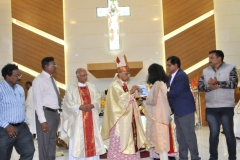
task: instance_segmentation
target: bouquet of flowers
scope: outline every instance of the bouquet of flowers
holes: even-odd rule
[[[100,114],[103,115],[105,106],[106,104],[106,98],[107,90],[106,90],[102,92],[101,93],[101,103],[100,101],[101,106],[101,110]]]
[[[195,91],[198,89],[198,83],[199,77],[198,76],[196,77],[191,81],[190,86],[191,84],[191,88],[194,92]]]
[[[106,96],[105,95],[101,97],[101,113],[105,112],[104,111],[105,106],[106,102]]]

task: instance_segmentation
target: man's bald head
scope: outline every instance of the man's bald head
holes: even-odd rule
[[[78,80],[78,82],[82,83],[86,83],[87,79],[88,79],[87,75],[87,71],[83,68],[78,68],[76,71],[76,76]]]
[[[78,68],[76,71],[76,75],[77,75],[79,71],[87,71],[83,68]]]

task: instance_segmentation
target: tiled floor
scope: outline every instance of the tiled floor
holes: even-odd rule
[[[209,151],[208,153],[209,147],[208,139],[209,137],[209,131],[208,127],[202,127],[201,129],[197,128],[196,131],[197,136],[199,153],[201,157],[202,160],[208,160],[209,156]],[[228,158],[228,154],[227,150],[225,137],[224,134],[220,134],[219,139],[219,144],[218,148],[219,156],[218,160],[227,160]],[[62,151],[64,152],[64,156],[61,156],[60,154],[56,154],[58,155],[56,159],[57,160],[68,160],[68,150],[67,150],[63,148],[57,148],[58,153],[59,152]],[[38,152],[37,143],[35,139],[35,146],[36,150],[35,152],[34,159],[32,160],[38,160]],[[240,140],[237,140],[237,157],[240,158]],[[19,155],[15,152],[17,151],[13,151],[12,157],[11,160],[17,160],[19,159]],[[151,158],[143,158],[143,160],[151,160]],[[178,156],[177,159],[178,160]],[[190,155],[189,156],[190,158]]]

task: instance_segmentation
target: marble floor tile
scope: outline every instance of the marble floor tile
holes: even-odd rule
[[[196,128],[196,134],[197,136],[199,153],[202,160],[208,160],[209,158],[209,145],[208,141],[209,137],[209,128],[204,126],[200,128]],[[228,153],[226,143],[225,135],[220,133],[219,140],[219,144],[218,148],[219,156],[218,160],[227,160],[228,158]],[[68,160],[68,150],[62,147],[57,147],[57,154],[56,160]],[[38,141],[34,140],[35,148],[36,149],[33,160],[38,160],[38,149],[37,142]],[[17,160],[19,159],[19,155],[17,154],[15,150],[14,150],[12,154],[11,160]],[[237,157],[240,157],[240,141],[238,138],[237,141]],[[142,160],[151,160],[151,158],[142,158]],[[64,153],[63,157],[60,152],[62,152]],[[180,158],[176,157],[177,160]],[[190,158],[190,153],[189,155],[189,160]]]

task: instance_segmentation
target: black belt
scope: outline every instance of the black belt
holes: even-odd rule
[[[22,124],[23,122],[19,123],[14,123],[16,124],[8,123],[13,126],[18,126]]]
[[[44,107],[44,109],[54,112],[57,112],[57,109],[53,109],[48,107]]]

